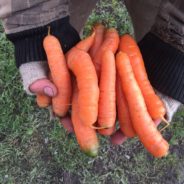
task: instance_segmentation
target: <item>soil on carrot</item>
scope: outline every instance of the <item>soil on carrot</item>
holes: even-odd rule
[[[163,133],[164,137],[168,140],[171,146],[169,154],[166,158],[156,159],[147,152],[137,138],[131,139],[119,146],[114,146],[110,144],[108,137],[104,138],[100,137],[100,143],[101,145],[99,155],[95,158],[89,158],[81,152],[73,134],[67,134],[59,122],[59,120],[50,120],[48,109],[39,109],[36,105],[34,97],[28,96],[23,92],[20,76],[14,64],[13,49],[12,43],[8,42],[1,26],[0,27],[0,118],[0,183],[5,184],[57,184],[61,183],[66,184],[136,184],[184,184],[184,178],[184,108],[182,107],[176,114],[171,124]],[[84,30],[84,35],[88,34],[94,22],[100,20],[110,27],[116,27],[120,33],[129,32],[133,34],[131,23],[126,10],[121,1],[115,0],[104,0],[99,2],[96,9],[91,15]]]

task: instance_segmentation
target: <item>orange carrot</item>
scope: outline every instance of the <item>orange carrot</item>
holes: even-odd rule
[[[74,87],[74,90],[72,102],[72,121],[74,129],[74,130],[78,143],[79,144],[82,151],[89,156],[93,157],[97,156],[98,152],[99,144],[96,132],[95,130],[88,126],[84,125],[80,118],[79,113],[78,95],[78,91],[77,87]]]
[[[90,48],[90,45],[87,45],[83,44],[86,40],[82,41],[70,50],[67,54],[67,63],[69,68],[73,73],[75,76],[77,80],[77,84],[79,91],[78,104],[79,102],[79,114],[82,122],[88,126],[91,126],[96,122],[98,113],[98,104],[99,94],[98,81],[95,69],[91,59],[89,55],[86,51],[81,49],[86,48]],[[83,45],[82,47],[79,45]]]
[[[43,108],[44,108],[48,107],[51,103],[51,97],[49,97],[43,94],[37,94],[36,96],[36,100],[38,107]]]
[[[75,47],[86,52],[90,49],[94,42],[95,34],[95,32],[94,32],[89,36],[87,37],[83,40],[77,43],[77,45]]]
[[[52,98],[53,111],[54,111],[56,115],[61,116],[67,115],[66,114],[69,108],[69,104],[71,103],[71,92],[72,94],[71,81],[69,71],[66,64],[65,57],[62,50],[59,40],[55,37],[51,35],[47,35],[49,36],[46,36],[43,43],[45,51],[46,52],[49,66],[52,77],[53,83],[54,83],[56,87],[58,92],[56,96]]]
[[[52,101],[51,97],[47,96],[43,94],[36,94],[36,100],[38,107],[43,108],[45,108],[49,106],[49,104],[50,106]],[[52,81],[51,73],[49,72],[48,78]]]
[[[117,30],[113,28],[109,28],[111,29],[106,30],[105,37],[104,35],[104,40],[101,46],[98,50],[96,54],[96,55],[93,60],[98,77],[100,74],[100,70],[102,55],[105,50],[110,50],[115,54],[118,48],[119,42],[119,36]]]
[[[147,110],[144,100],[143,96],[135,78],[131,64],[129,58],[126,53],[120,52],[116,55],[116,64],[119,75],[120,76],[121,84],[127,100],[131,118],[133,125],[134,128],[139,138],[148,151],[156,157],[162,157],[167,155],[168,153],[169,146],[166,140],[162,137],[161,133],[157,130],[156,126],[150,116]]]
[[[116,71],[115,60],[113,52],[111,50],[107,50],[103,52],[102,57],[101,69],[100,84],[99,86],[100,90],[99,102],[98,111],[98,124],[100,127],[104,127],[109,128],[114,126],[116,119],[116,94],[115,89],[116,75]]]
[[[147,106],[148,111],[150,114],[153,120],[162,119],[164,116],[166,112],[166,111],[162,102],[159,98],[155,93],[148,79],[148,78],[141,53],[135,41],[130,35],[126,34],[127,35],[123,35],[120,40],[119,50],[123,51],[124,52],[129,56],[130,60],[133,70],[134,74],[140,88],[145,100],[145,102]]]
[[[133,127],[128,107],[128,104],[123,91],[121,85],[120,78],[119,80],[119,76],[117,73],[116,84],[116,99],[117,105],[118,119],[121,131],[122,131],[124,135],[128,137],[132,137],[136,136],[136,133]]]
[[[89,53],[92,59],[94,58],[97,52],[102,44],[104,36],[105,28],[102,24],[96,24],[94,27],[95,35],[95,39],[93,44],[91,48],[90,49]]]

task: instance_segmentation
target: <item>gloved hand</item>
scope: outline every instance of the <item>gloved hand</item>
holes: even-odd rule
[[[49,96],[55,96],[57,92],[56,87],[47,79],[48,71],[48,65],[46,61],[46,55],[43,46],[43,41],[44,37],[48,34],[48,26],[50,26],[51,34],[55,36],[59,39],[62,46],[63,52],[65,53],[77,43],[80,39],[80,38],[76,30],[70,25],[69,21],[69,17],[66,17],[52,22],[47,25],[32,29],[13,34],[7,35],[8,39],[14,43],[15,49],[15,54],[16,64],[19,69],[22,79],[24,89],[28,94],[33,95],[36,93],[43,93]]]
[[[34,95],[38,93],[47,95],[51,97],[55,96],[57,94],[57,90],[55,86],[48,78],[48,70],[49,72],[48,65],[46,55],[43,46],[43,41],[44,37],[48,34],[48,26],[50,26],[51,34],[57,37],[61,44],[64,54],[77,43],[80,39],[79,35],[75,29],[70,25],[69,21],[69,17],[66,17],[52,22],[47,25],[32,29],[13,34],[6,35],[10,41],[12,41],[15,47],[15,54],[16,64],[19,69],[21,76],[24,89],[28,95]],[[67,118],[60,119],[63,125],[69,132],[72,131],[72,124],[68,123]]]
[[[148,75],[153,87],[157,89],[156,92],[157,94],[163,102],[165,106],[166,110],[166,118],[168,122],[172,121],[173,116],[178,109],[181,104],[180,102],[184,103],[183,95],[182,90],[183,92],[183,84],[182,79],[184,67],[183,63],[184,55],[181,51],[167,43],[163,41],[153,33],[150,32],[139,42],[139,46],[144,59],[145,65]],[[111,138],[112,144],[121,144],[127,139],[119,129]],[[157,126],[162,120],[158,120],[154,122]],[[178,101],[174,99],[180,100]]]
[[[174,115],[178,109],[181,104],[181,103],[169,97],[164,95],[161,93],[157,91],[156,92],[157,94],[163,102],[166,109],[166,117],[165,115],[166,120],[170,123],[171,122]],[[111,140],[112,144],[116,145],[120,145],[121,144],[127,140],[127,137],[119,130],[118,130],[111,136]],[[158,119],[158,120],[155,121],[155,124],[158,126],[161,122],[162,121]]]
[[[165,117],[168,122],[171,122],[174,115],[177,111],[181,104],[180,102],[169,97],[157,91],[156,92],[156,93],[160,98],[163,102],[166,109],[166,117]]]

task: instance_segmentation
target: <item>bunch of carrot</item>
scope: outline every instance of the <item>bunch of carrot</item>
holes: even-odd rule
[[[141,53],[135,41],[131,36],[127,34],[120,37],[116,29],[113,28],[107,29],[101,24],[94,25],[94,32],[88,37],[77,44],[64,55],[61,45],[57,38],[49,34],[45,37],[43,45],[46,53],[50,70],[50,78],[57,88],[58,92],[56,96],[51,99],[43,95],[37,95],[37,102],[40,107],[46,107],[52,104],[53,111],[57,116],[64,117],[71,106],[71,117],[76,137],[81,149],[90,156],[96,156],[98,152],[99,144],[97,133],[104,135],[111,135],[115,132],[116,126],[116,120],[118,120],[120,128],[124,135],[130,138],[137,136],[149,152],[156,157],[162,157],[168,155],[169,146],[167,142],[162,136],[160,132],[153,121],[159,119],[164,120],[165,108],[162,102],[155,93],[148,79]]]

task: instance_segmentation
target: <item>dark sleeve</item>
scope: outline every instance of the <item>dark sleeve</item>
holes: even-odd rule
[[[78,32],[73,28],[69,22],[69,16],[62,18],[54,21],[46,25],[39,27],[23,31],[17,33],[7,34],[7,38],[11,41],[12,41],[15,47],[15,58],[17,67],[18,67],[22,64],[30,62],[45,61],[46,61],[46,55],[43,46],[43,41],[44,37],[48,34],[48,28],[50,25],[51,33],[52,35],[56,36],[59,40],[61,44],[64,53],[65,53],[78,42],[79,42],[80,38]]]
[[[158,90],[164,94],[173,98],[174,99],[179,101],[184,104],[184,0],[177,0],[173,1],[169,0],[164,0],[161,6],[154,25],[149,33],[145,35],[143,39],[139,43],[140,48],[145,62],[146,69],[148,73],[149,78],[154,88]]]
[[[51,30],[51,34],[57,37],[61,43],[64,52],[66,52],[80,40],[79,36],[77,32],[71,25],[69,19],[69,0],[33,0],[24,0],[26,1],[18,0],[7,0],[9,1],[2,0],[0,3],[0,17],[2,21],[4,29],[8,39],[14,44],[15,48],[15,55],[16,63],[17,67],[24,63],[40,61],[46,61],[46,56],[43,47],[43,41],[44,37],[48,34],[48,25]]]

